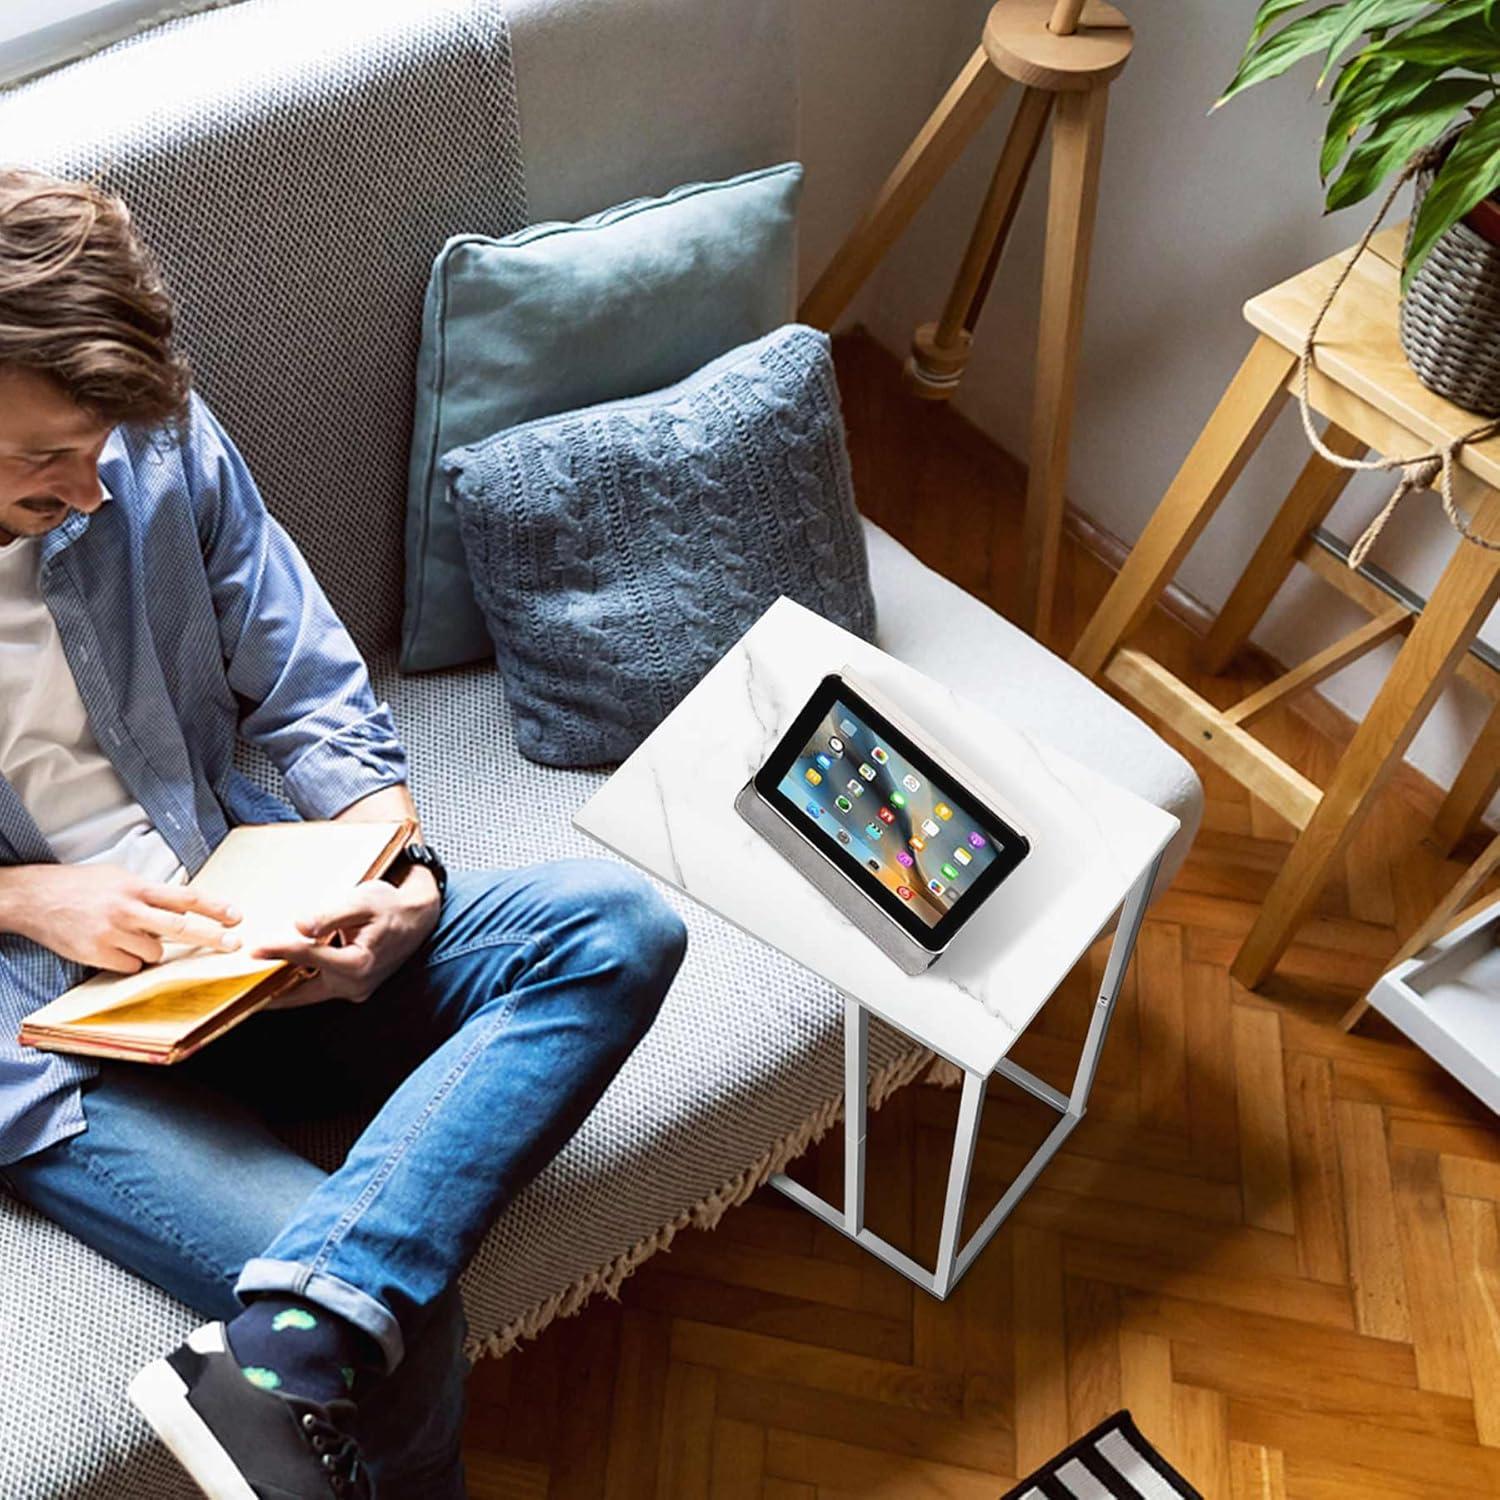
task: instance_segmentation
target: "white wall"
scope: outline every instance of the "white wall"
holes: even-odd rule
[[[1250,343],[1239,309],[1248,297],[1357,239],[1374,208],[1365,204],[1325,220],[1315,168],[1324,115],[1306,71],[1243,96],[1209,119],[1206,112],[1234,68],[1252,9],[1212,0],[1122,0],[1138,32],[1135,56],[1112,90],[1069,495],[1086,512],[1124,539],[1135,539]],[[979,38],[990,0],[799,0],[806,193],[803,284],[816,274]],[[851,311],[889,348],[904,353],[914,325],[937,315],[1008,122],[1009,99],[930,202]],[[956,404],[1013,453],[1026,454],[1046,162],[1040,158]],[[1181,584],[1213,607],[1220,605],[1306,453],[1294,412],[1288,412],[1179,573]],[[1297,661],[1366,617],[1298,569],[1255,637],[1283,660]],[[1412,496],[1377,548],[1373,559],[1425,593],[1454,543],[1435,497]],[[1435,782],[1450,783],[1483,719],[1483,699],[1459,683],[1439,702],[1409,756]],[[1324,685],[1327,696],[1352,716],[1362,716],[1392,656],[1380,651]],[[1352,540],[1389,491],[1385,482],[1357,480],[1334,513],[1332,528]],[[1489,622],[1485,638],[1500,645],[1499,615]]]

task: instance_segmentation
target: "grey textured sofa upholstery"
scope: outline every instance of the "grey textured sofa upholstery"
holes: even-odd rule
[[[446,231],[503,232],[530,219],[578,216],[627,198],[796,156],[796,93],[789,0],[509,0],[448,0],[415,8],[402,0],[252,0],[148,35],[0,100],[0,153],[32,162],[102,168],[137,193],[136,209],[185,299],[187,328],[203,387],[362,643],[411,750],[413,785],[433,839],[456,866],[509,865],[593,850],[568,821],[600,776],[539,768],[519,758],[495,671],[482,666],[404,680],[391,666],[400,594],[404,462],[417,322],[426,268]],[[689,958],[656,1026],[579,1135],[495,1227],[464,1282],[475,1352],[500,1353],[619,1280],[686,1225],[706,1227],[835,1119],[841,1086],[840,1007],[828,988],[711,915],[691,909]],[[127,1375],[193,1325],[192,1312],[0,1195],[0,1494],[7,1500],[170,1499],[190,1492],[122,1398]],[[1052,656],[871,526],[868,536],[883,645],[1177,814],[1184,830],[1167,862],[1174,869],[1198,824],[1202,795],[1191,769],[1132,716]],[[872,1037],[875,1097],[918,1075],[926,1057],[883,1028]],[[353,1126],[308,1132],[298,1143],[325,1165],[337,1160]],[[387,90],[362,114],[351,88]],[[260,78],[249,41],[270,44]]]

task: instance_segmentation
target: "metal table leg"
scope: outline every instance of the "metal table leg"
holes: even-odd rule
[[[866,1149],[869,1013],[854,996],[844,998],[845,1042],[844,1205],[839,1210],[783,1173],[770,1180],[781,1192],[939,1299],[946,1297],[1083,1117],[1111,1020],[1156,875],[1159,859],[1143,872],[1122,905],[1103,980],[1069,1094],[1065,1095],[1010,1060],[1002,1060],[995,1071],[1058,1111],[1060,1119],[968,1241],[959,1245],[973,1161],[978,1141],[987,1076],[965,1068],[935,1268],[930,1271],[865,1227]]]

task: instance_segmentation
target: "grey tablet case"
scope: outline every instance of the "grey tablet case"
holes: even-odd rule
[[[751,778],[736,796],[734,805],[738,814],[908,975],[922,974],[944,951],[925,948],[867,896],[817,846],[795,830],[780,813],[761,798]],[[1031,841],[1025,822],[980,776],[912,724],[908,716],[883,693],[844,666],[837,673],[849,687],[896,726],[961,788],[968,790]]]

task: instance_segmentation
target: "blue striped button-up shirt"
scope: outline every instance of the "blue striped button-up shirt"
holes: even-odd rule
[[[207,406],[194,395],[186,438],[180,444],[122,427],[111,435],[100,461],[100,480],[110,499],[89,517],[74,511],[41,544],[40,583],[97,740],[125,786],[190,873],[196,871],[234,823],[333,815],[361,797],[406,778],[405,758],[387,706],[375,702],[362,659],[291,540],[267,512],[245,465]],[[88,971],[15,934],[0,933],[0,1164],[18,1159],[85,1128],[79,1086],[96,1070],[83,1059],[21,1047],[16,1038],[23,1017],[85,977]],[[9,782],[0,776],[0,865],[55,863],[57,857]],[[280,770],[294,809],[258,790],[231,766],[237,735],[262,748]]]

